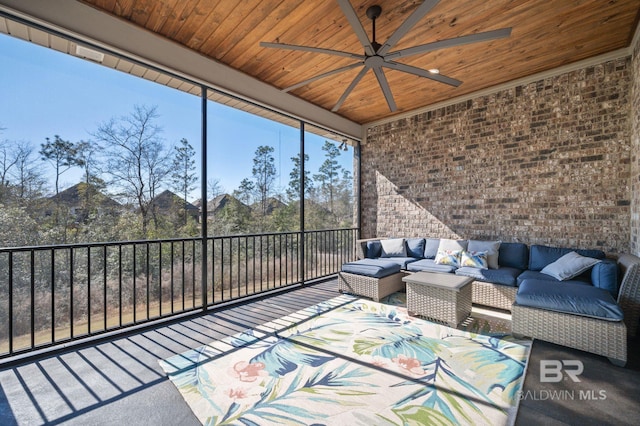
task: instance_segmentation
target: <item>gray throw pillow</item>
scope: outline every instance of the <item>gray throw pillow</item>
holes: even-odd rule
[[[459,250],[457,251],[467,250],[468,244],[468,240],[441,239],[439,244],[438,251],[445,250]]]
[[[488,265],[489,269],[498,269],[499,267],[498,261],[499,255],[499,250],[501,241],[491,241],[469,240],[468,251],[482,252],[486,252]]]
[[[577,276],[591,268],[601,260],[588,257],[582,256],[575,252],[570,252],[561,257],[556,261],[544,267],[540,272],[562,281],[568,280]]]
[[[382,252],[381,257],[385,258],[392,257],[407,257],[405,242],[404,238],[396,238],[394,239],[388,239],[380,241],[382,246]]]

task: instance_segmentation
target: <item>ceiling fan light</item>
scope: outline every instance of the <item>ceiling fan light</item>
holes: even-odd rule
[[[439,74],[440,72],[440,70],[436,68],[432,68],[427,71],[433,74]]]

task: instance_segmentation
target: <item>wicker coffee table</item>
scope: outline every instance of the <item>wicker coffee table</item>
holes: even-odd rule
[[[456,326],[467,318],[471,312],[472,302],[472,288],[471,283],[473,278],[444,273],[418,272],[402,278],[406,284],[407,300],[407,309],[410,314],[423,316],[439,322],[443,322],[452,327]]]

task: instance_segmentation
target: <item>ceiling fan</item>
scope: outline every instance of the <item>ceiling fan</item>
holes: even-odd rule
[[[296,50],[340,56],[356,59],[356,63],[332,70],[283,89],[283,91],[288,92],[323,78],[362,66],[362,70],[356,76],[331,110],[337,112],[344,102],[369,69],[373,70],[391,112],[398,110],[384,72],[383,67],[416,75],[456,87],[460,85],[461,81],[445,76],[434,70],[426,70],[394,61],[394,59],[450,47],[508,37],[511,33],[511,28],[506,28],[447,39],[416,46],[391,52],[392,47],[417,24],[440,0],[426,0],[417,7],[412,13],[395,31],[384,44],[378,43],[375,38],[375,22],[382,12],[381,6],[376,5],[369,7],[366,11],[367,17],[372,20],[372,40],[369,39],[356,13],[349,0],[336,0],[364,48],[364,55],[329,49],[280,43],[260,42],[262,47]]]

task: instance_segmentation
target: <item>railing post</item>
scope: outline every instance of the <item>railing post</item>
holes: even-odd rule
[[[299,205],[300,227],[300,239],[298,263],[299,277],[300,283],[304,285],[305,279],[305,183],[305,139],[304,135],[305,129],[305,122],[300,120],[300,177],[299,194],[300,200]]]
[[[12,354],[13,352],[14,316],[13,307],[13,252],[9,252],[8,255],[8,320],[8,337],[9,349],[8,353]]]
[[[201,178],[201,268],[201,306],[204,311],[207,307],[208,302],[207,297],[207,282],[208,278],[207,273],[208,261],[207,248],[207,238],[208,232],[207,185],[206,181],[207,175],[207,88],[203,84],[201,87]]]

